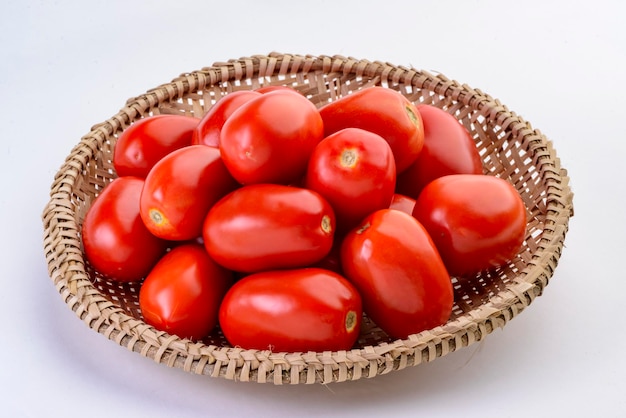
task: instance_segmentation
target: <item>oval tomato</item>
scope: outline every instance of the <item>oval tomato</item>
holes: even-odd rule
[[[397,173],[404,171],[409,165],[413,163],[421,151],[424,140],[424,133],[421,117],[415,105],[397,91],[381,87],[369,87],[352,93],[322,107],[319,111],[323,121],[325,136],[349,127],[360,128],[378,134],[388,142],[393,152],[395,160]]]
[[[87,261],[99,272],[110,279],[120,281],[139,281],[145,277],[167,248],[167,242],[158,238],[149,232],[143,223],[139,211],[139,204],[140,196],[144,183],[143,179],[132,177],[119,177],[106,186],[87,211],[82,227],[82,236],[84,251]]]
[[[315,268],[271,271],[253,274],[242,279],[231,287],[224,298],[219,313],[219,322],[224,335],[231,345],[246,349],[269,350],[277,352],[293,352],[350,350],[359,336],[362,313],[362,308],[360,296],[354,287],[343,277],[327,270]]]
[[[416,200],[410,197],[397,193],[395,193],[392,198],[392,201],[389,208],[401,211],[410,215],[412,215]]]
[[[310,190],[282,185],[266,184],[244,186],[234,191],[219,201],[210,209],[203,226],[204,243],[208,252],[214,260],[229,269],[241,272],[255,272],[272,269],[302,267],[317,262],[327,255],[332,247],[335,224],[335,217],[330,204],[317,193]]]
[[[122,132],[114,147],[113,163],[117,176],[133,176],[145,178],[152,167],[164,156],[177,149],[190,145],[193,132],[200,121],[196,118],[179,115],[154,115],[137,121]]]
[[[341,247],[341,262],[346,277],[355,285],[362,297],[365,313],[384,331],[393,338],[405,338],[409,335],[441,325],[447,321],[451,314],[454,299],[452,283],[435,245],[422,225],[412,216],[396,210],[382,209],[368,216],[360,225],[346,236]]]
[[[232,273],[218,265],[212,260],[201,244],[185,244],[174,248],[160,259],[148,275],[139,290],[139,304],[145,322],[159,330],[185,338],[197,340],[206,336],[214,329],[218,322],[219,306],[225,293],[232,282]]]
[[[248,90],[242,90],[229,93],[216,102],[202,118],[192,133],[191,143],[195,145],[206,145],[215,147],[219,147],[220,135],[223,125],[230,115],[245,103],[259,96],[262,93]]]
[[[433,238],[450,274],[460,276],[499,266],[513,258],[519,251],[525,238],[527,218],[525,206],[519,194],[511,184],[503,179],[486,175],[457,174],[438,178],[427,185],[418,198],[412,215],[421,222]]]
[[[367,215],[376,210],[389,207],[394,193],[396,174],[394,158],[389,144],[380,136],[374,133],[356,128],[346,128],[328,136],[320,142],[314,150],[309,160],[305,181],[306,188],[313,190],[321,194],[332,205],[337,221],[337,229],[346,232],[357,224]]]
[[[147,176],[140,200],[140,214],[147,228],[155,235],[165,239],[182,241],[196,238],[202,235],[202,225],[205,217],[211,206],[222,197],[238,186],[222,162],[218,148],[201,145],[191,145],[171,153],[158,162]]]
[[[323,137],[323,125],[322,120],[315,106],[302,95],[281,91],[274,91],[260,96],[244,104],[231,115],[223,126],[220,139],[220,149],[224,162],[235,179],[243,184],[266,183],[288,184],[299,179],[304,175],[310,154]]]
[[[439,177],[452,174],[483,174],[482,161],[476,145],[467,129],[457,121],[455,117],[443,110],[431,105],[419,105],[418,109],[424,125],[424,146],[416,161],[397,178],[396,192],[416,198],[424,187],[431,181]]]

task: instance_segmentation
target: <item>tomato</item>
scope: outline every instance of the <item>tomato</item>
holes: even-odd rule
[[[401,211],[410,215],[412,215],[416,200],[410,197],[401,194],[395,193],[392,198],[392,201],[389,208]]]
[[[148,275],[139,290],[139,304],[145,322],[159,330],[185,338],[197,340],[206,336],[214,329],[218,322],[219,306],[225,293],[232,282],[232,273],[218,265],[209,256],[201,244],[184,244],[176,247],[161,258]]]
[[[140,200],[140,214],[147,228],[155,235],[168,240],[190,240],[202,235],[202,225],[205,217],[211,206],[222,197],[237,187],[237,183],[230,175],[222,161],[217,148],[200,145],[191,145],[171,153],[158,162],[147,176]]]
[[[371,214],[356,228],[345,237],[341,250],[341,260],[345,275],[355,286],[361,294],[365,313],[384,331],[393,338],[405,338],[409,335],[438,326],[446,322],[451,314],[454,299],[452,283],[441,258],[434,244],[424,227],[413,217],[400,211],[389,209],[382,209]]]
[[[164,156],[177,149],[190,145],[193,132],[198,124],[199,119],[180,115],[154,115],[139,120],[123,131],[117,141],[114,148],[113,165],[118,176],[133,176],[145,178],[152,167]]]
[[[424,125],[424,146],[416,161],[397,178],[396,192],[416,198],[424,187],[431,181],[441,176],[453,174],[483,174],[482,160],[475,143],[467,129],[459,123],[455,117],[443,110],[431,105],[419,105],[418,109]]]
[[[118,177],[104,188],[87,211],[82,227],[82,237],[85,256],[91,266],[109,279],[126,282],[137,281],[143,279],[165,251],[167,247],[167,242],[158,238],[149,232],[143,223],[139,211],[139,204],[140,196],[144,183],[143,179],[132,177]]]
[[[235,179],[243,184],[267,183],[289,184],[304,175],[309,157],[315,147],[323,138],[323,123],[317,108],[302,95],[283,91],[274,91],[260,96],[244,104],[231,115],[223,126],[220,139],[220,149],[224,162]]]
[[[381,87],[369,87],[352,93],[323,106],[319,111],[323,121],[325,136],[329,135],[345,128],[351,127],[364,129],[378,134],[388,142],[393,152],[395,160],[397,173],[401,172],[414,162],[423,147],[424,135],[421,117],[415,105],[397,91]]]
[[[191,143],[195,145],[201,144],[215,147],[219,147],[220,136],[221,130],[225,122],[232,113],[241,106],[252,99],[258,97],[261,93],[248,90],[243,90],[230,93],[223,97],[213,105],[205,115],[201,119],[193,133]]]
[[[219,314],[219,322],[224,335],[231,345],[246,349],[269,350],[276,352],[293,352],[350,350],[359,336],[362,313],[362,306],[360,296],[352,284],[340,275],[323,269],[313,268],[271,271],[253,274],[241,279],[230,288],[223,300]]]
[[[376,210],[389,207],[394,193],[396,177],[395,163],[392,151],[388,143],[380,135],[357,128],[346,128],[328,136],[320,142],[314,150],[309,160],[305,182],[305,187],[320,193],[331,205],[335,212],[338,230],[346,231],[358,224],[365,216]]]
[[[205,220],[203,230],[204,243],[209,254],[220,264],[231,270],[248,273],[281,268],[303,267],[319,261],[329,253],[332,246],[335,226],[335,216],[330,204],[316,192],[301,188],[282,185],[266,184],[255,184],[241,187],[217,202],[210,210]]]
[[[463,276],[499,266],[507,262],[517,254],[525,238],[527,218],[525,206],[519,194],[513,186],[505,180],[497,177],[485,175],[458,174],[441,177],[428,184],[417,199],[413,214],[430,233],[450,273],[455,276]]]

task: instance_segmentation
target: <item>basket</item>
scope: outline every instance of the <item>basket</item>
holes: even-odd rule
[[[541,295],[557,267],[573,210],[573,197],[566,171],[561,166],[551,142],[527,122],[490,96],[441,75],[380,62],[335,56],[291,55],[272,53],[221,62],[194,72],[186,73],[137,97],[129,99],[119,112],[104,122],[94,126],[74,148],[54,178],[48,203],[42,215],[45,233],[43,243],[50,276],[64,302],[88,326],[118,344],[157,362],[193,373],[240,381],[267,382],[277,384],[304,384],[352,381],[376,376],[431,361],[480,341],[496,329],[503,327]],[[365,317],[360,337],[353,350],[337,352],[273,352],[230,347],[218,330],[203,341],[195,342],[159,331],[143,322],[138,303],[138,284],[108,282],[88,267],[83,257],[80,230],[86,212],[93,200],[116,175],[112,163],[114,145],[121,132],[138,119],[155,114],[180,114],[199,118],[221,97],[234,91],[252,89],[269,85],[287,85],[295,88],[318,106],[365,87],[377,85],[399,91],[414,103],[427,103],[442,108],[457,118],[471,133],[482,158],[486,173],[507,179],[517,188],[528,210],[527,236],[521,253],[507,265],[463,281],[454,279],[455,303],[450,320],[444,325],[398,340],[392,340]]]

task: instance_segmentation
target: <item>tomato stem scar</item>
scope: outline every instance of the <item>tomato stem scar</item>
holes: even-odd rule
[[[411,107],[407,105],[406,107],[405,105],[405,110],[409,118],[413,124],[417,126],[418,124],[418,120],[417,116]]]
[[[363,233],[364,232],[371,226],[369,222],[367,222],[356,230],[356,233],[359,234]]]
[[[328,215],[324,215],[322,218],[321,223],[321,227],[323,231],[324,232],[328,234],[332,232],[332,228],[331,221],[330,217]]]
[[[355,166],[358,160],[358,154],[356,150],[352,149],[347,149],[342,151],[340,158],[340,162],[341,166],[351,168]]]
[[[352,332],[355,328],[358,321],[357,320],[357,316],[356,312],[351,310],[352,311],[348,311],[348,312],[345,319],[345,327],[347,332]]]
[[[158,210],[153,208],[154,209],[150,209],[149,214],[150,219],[157,225],[161,225],[165,223],[165,218],[162,213]]]

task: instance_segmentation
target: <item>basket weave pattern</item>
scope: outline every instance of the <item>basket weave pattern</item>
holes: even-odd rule
[[[54,178],[49,201],[43,213],[45,254],[51,279],[64,301],[86,325],[120,345],[158,362],[190,372],[235,380],[282,384],[342,382],[380,375],[433,360],[482,340],[495,329],[503,327],[527,307],[545,288],[558,264],[573,207],[567,172],[562,168],[550,141],[528,123],[487,94],[439,75],[385,63],[335,56],[305,56],[273,54],[231,60],[185,74],[128,101],[116,115],[92,128],[74,148]],[[139,284],[120,284],[105,280],[89,267],[83,257],[80,230],[86,212],[93,200],[116,175],[112,163],[114,144],[122,131],[140,118],[156,114],[179,114],[200,117],[222,96],[237,90],[248,90],[268,85],[287,85],[295,88],[318,106],[362,88],[377,85],[397,90],[413,102],[433,104],[454,115],[471,133],[480,152],[486,173],[505,178],[515,186],[524,200],[528,214],[527,236],[521,253],[506,266],[468,279],[454,280],[455,302],[452,317],[445,325],[399,340],[392,340],[365,317],[358,343],[353,350],[336,352],[285,353],[231,348],[218,330],[201,342],[192,342],[157,330],[143,322],[138,303]]]

